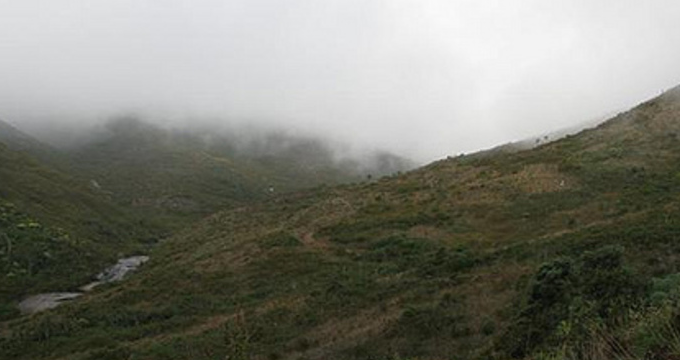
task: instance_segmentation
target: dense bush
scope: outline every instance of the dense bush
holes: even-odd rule
[[[14,309],[14,302],[31,292],[55,289],[67,289],[79,277],[87,277],[92,260],[79,245],[64,230],[47,227],[36,220],[19,211],[10,203],[0,201],[0,320],[7,319],[19,315]]]
[[[571,344],[576,350],[589,341],[592,327],[609,327],[614,325],[643,302],[646,288],[640,276],[624,264],[622,247],[606,246],[595,251],[587,252],[575,259],[567,258],[558,259],[543,265],[539,268],[530,285],[523,305],[516,319],[501,341],[504,351],[516,358],[524,357],[538,349]]]

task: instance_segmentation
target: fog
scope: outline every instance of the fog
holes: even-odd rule
[[[32,133],[67,135],[76,129],[85,129],[119,113],[133,112],[170,126],[190,126],[223,123],[282,128],[351,144],[384,149],[423,162],[462,152],[468,152],[590,121],[634,105],[680,83],[680,30],[680,2],[672,0],[557,0],[551,1],[529,0],[220,0],[180,1],[120,0],[112,1],[70,0],[0,0],[0,117]]]

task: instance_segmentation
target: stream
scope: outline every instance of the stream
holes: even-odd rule
[[[31,314],[54,308],[64,303],[81,296],[85,293],[90,291],[99,285],[123,280],[127,274],[134,271],[141,265],[149,260],[149,256],[135,256],[126,258],[119,259],[117,263],[101,272],[96,277],[96,281],[89,283],[80,287],[81,292],[56,292],[33,295],[25,299],[18,304],[19,310],[24,314]]]

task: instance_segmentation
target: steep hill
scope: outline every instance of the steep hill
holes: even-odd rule
[[[144,243],[153,243],[161,233],[158,228],[131,211],[123,210],[88,187],[86,183],[65,174],[32,158],[27,154],[10,150],[0,142],[0,269],[2,273],[0,279],[0,317],[17,315],[11,309],[22,296],[39,291],[60,290],[81,284],[104,266],[114,261],[119,254],[140,251],[145,248]]]
[[[100,136],[86,145],[73,150],[69,155],[73,161],[75,172],[91,180],[94,185],[120,204],[129,205],[175,218],[192,220],[225,208],[240,206],[255,200],[262,200],[281,192],[288,192],[316,186],[363,180],[369,171],[376,175],[403,170],[412,163],[397,157],[383,154],[375,156],[372,164],[365,169],[350,161],[337,161],[329,147],[316,140],[276,134],[263,135],[259,140],[242,144],[237,134],[225,134],[213,131],[184,131],[163,129],[134,118],[122,118],[111,122]]]
[[[150,264],[124,284],[102,288],[72,304],[47,313],[4,324],[0,349],[7,357],[21,359],[247,359],[489,359],[672,359],[680,355],[680,323],[680,248],[676,240],[680,234],[680,91],[679,87],[614,118],[598,127],[527,151],[461,157],[441,161],[403,175],[358,185],[327,188],[274,197],[255,205],[219,212],[161,244],[153,253]]]

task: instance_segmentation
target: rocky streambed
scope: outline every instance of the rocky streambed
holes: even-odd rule
[[[33,295],[25,299],[19,303],[18,307],[21,312],[25,314],[31,314],[53,308],[81,296],[86,292],[90,291],[99,285],[107,283],[121,281],[131,272],[135,271],[140,266],[149,260],[149,256],[134,256],[121,259],[114,265],[106,269],[97,275],[95,281],[80,287],[81,292],[56,292]]]

